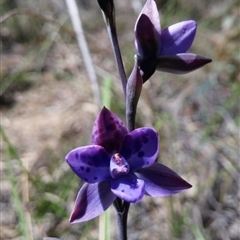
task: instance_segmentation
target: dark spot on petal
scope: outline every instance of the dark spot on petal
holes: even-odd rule
[[[79,168],[83,171],[84,171],[84,167],[82,166]]]
[[[137,155],[139,158],[143,157],[144,156],[144,152],[143,151],[139,151]]]
[[[88,173],[90,172],[90,168],[88,166],[86,169],[87,174]]]
[[[108,131],[114,131],[115,129],[115,125],[110,123],[110,125],[109,123],[106,127]]]
[[[88,179],[86,178],[84,178],[84,181],[88,182]]]
[[[97,180],[99,178],[95,176],[94,179],[95,180]]]
[[[78,159],[79,157],[79,155],[77,151],[75,154],[75,158]]]
[[[122,188],[121,192],[125,192],[124,188],[123,190]]]

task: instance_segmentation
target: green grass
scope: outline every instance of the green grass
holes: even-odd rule
[[[30,238],[28,226],[26,221],[24,208],[22,204],[22,201],[18,188],[19,183],[17,179],[14,175],[14,172],[12,166],[12,160],[15,159],[21,164],[21,162],[18,156],[17,152],[15,148],[11,143],[1,126],[0,127],[0,131],[3,142],[5,143],[6,149],[3,156],[5,160],[7,173],[7,178],[8,180],[11,184],[11,194],[13,205],[15,209],[17,217],[19,234],[26,240],[32,239]]]

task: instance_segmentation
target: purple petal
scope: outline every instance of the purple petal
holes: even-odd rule
[[[141,15],[136,25],[135,32],[135,46],[138,53],[141,57],[145,59],[145,58],[156,57],[158,53],[160,50],[160,40],[159,33],[157,32],[149,18],[145,15],[143,15],[145,14]]]
[[[108,180],[111,178],[109,170],[111,156],[105,151],[105,149],[100,146],[94,145],[91,146],[89,146],[81,147],[77,148],[68,153],[67,157],[66,155],[66,160],[70,166],[73,171],[79,177],[84,181],[91,183],[99,182],[101,181]]]
[[[184,74],[195,70],[211,62],[212,60],[195,54],[189,53],[185,53],[181,54],[178,54],[174,56],[162,56],[158,58],[157,63],[157,70],[176,74]]]
[[[153,129],[145,127],[141,128],[139,128],[129,133],[124,139],[121,148],[120,153],[128,162],[130,166],[131,171],[135,171],[137,169],[150,166],[156,160],[158,153],[159,147],[158,140],[158,136],[157,132]]]
[[[144,6],[136,22],[134,32],[135,30],[135,44],[138,54],[143,58],[156,57],[160,51],[161,38],[160,34],[161,28],[160,24],[160,20],[157,7],[155,1],[151,0],[148,0]]]
[[[195,21],[191,20],[187,21],[185,21],[174,24],[169,27],[162,30],[161,35],[161,51],[159,56],[168,55],[174,55],[180,53],[185,53],[191,46],[195,36],[196,32],[197,25]]]
[[[92,143],[98,145],[102,146],[109,154],[112,154],[118,152],[119,150],[120,145],[123,139],[127,134],[127,130],[120,118],[106,108],[104,107],[97,118],[94,124],[92,132]]]
[[[145,192],[144,181],[137,178],[136,177],[136,176],[128,174],[128,175],[121,177],[113,179],[112,180],[111,185],[111,189],[114,194],[121,199],[132,203],[140,201],[144,195]]]
[[[138,64],[141,71],[140,72],[142,76],[143,82],[143,83],[147,81],[154,73],[156,69],[156,65],[157,61],[156,58],[148,58],[146,59],[138,58]]]
[[[147,1],[144,6],[140,14],[139,15],[139,19],[143,13],[145,15],[149,18],[153,25],[155,29],[159,32],[161,31],[161,28],[159,15],[158,10],[156,4],[154,0],[147,0]]]
[[[179,176],[179,175],[169,168],[163,165],[158,163],[154,163],[153,165],[147,168],[141,169],[137,172],[135,173],[140,179],[144,180],[145,184],[145,194],[154,197],[163,197],[172,195],[180,192],[186,189],[188,189],[192,187],[192,186]]]
[[[75,201],[74,208],[70,217],[70,222],[73,223],[77,223],[85,221],[87,221],[98,216],[106,210],[112,204],[116,197],[111,191],[110,188],[110,182],[101,182],[99,183],[91,184],[85,183],[80,190]]]

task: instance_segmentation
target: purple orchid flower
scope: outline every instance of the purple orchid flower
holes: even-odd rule
[[[152,75],[156,69],[160,71],[178,74],[182,74],[190,72],[199,68],[212,61],[211,60],[192,53],[186,53],[191,46],[195,36],[197,25],[195,21],[191,20],[180,22],[162,30],[161,31],[160,22],[158,11],[154,0],[147,0],[136,22],[135,29],[135,44],[138,55],[138,63],[142,72],[143,82],[147,81]]]
[[[120,119],[113,113],[104,107],[95,122],[92,134],[92,145],[77,148],[69,152],[66,157],[66,161],[79,178],[86,182],[79,191],[76,199],[73,211],[70,217],[70,223],[76,223],[86,221],[98,216],[106,210],[113,202],[117,197],[125,201],[132,203],[140,201],[145,194],[154,197],[162,197],[172,195],[192,186],[184,180],[172,170],[165,166],[155,162],[158,155],[159,149],[158,134],[154,129],[146,127],[139,128],[129,133]]]

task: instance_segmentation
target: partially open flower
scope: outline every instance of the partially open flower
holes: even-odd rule
[[[180,22],[161,30],[159,16],[155,1],[153,0],[147,0],[136,22],[135,29],[135,44],[138,56],[138,63],[142,72],[142,75],[144,82],[149,79],[156,70],[172,73],[179,74],[187,73],[197,69],[212,61],[211,59],[190,53],[186,53],[191,46],[195,36],[197,25],[195,21],[191,20]]]
[[[71,168],[85,183],[78,193],[74,208],[70,218],[70,222],[75,223],[89,220],[99,215],[109,207],[117,197],[125,201],[133,203],[141,200],[145,194],[154,197],[162,197],[174,194],[192,186],[184,180],[172,170],[165,166],[155,162],[158,155],[159,149],[158,134],[154,129],[146,127],[139,128],[129,133],[120,119],[113,113],[104,107],[95,122],[93,129],[92,138],[93,145],[76,148],[67,154],[66,159]]]

